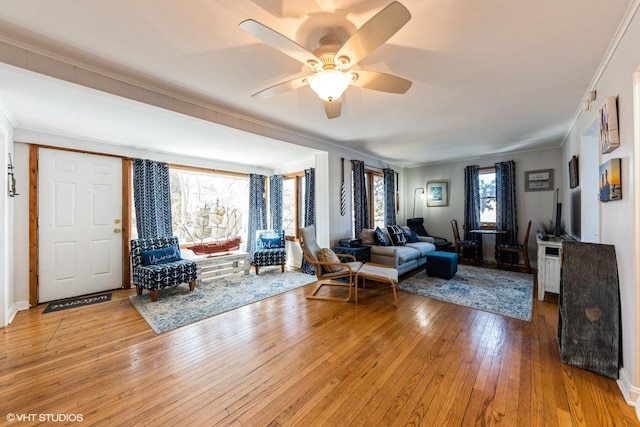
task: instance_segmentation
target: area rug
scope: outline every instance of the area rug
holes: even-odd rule
[[[521,273],[463,265],[459,265],[457,274],[449,280],[428,276],[424,271],[399,283],[398,288],[404,291],[448,302],[526,321],[531,321],[533,298],[533,275]]]
[[[267,269],[262,268],[258,277],[253,270],[247,275],[237,273],[207,281],[197,287],[194,291],[190,292],[187,284],[160,290],[157,302],[151,302],[149,293],[145,291],[141,296],[133,295],[129,297],[135,307],[155,332],[159,334],[275,295],[300,287],[315,281],[315,276],[291,271],[280,272],[280,268]]]
[[[42,313],[43,314],[67,309],[96,304],[98,303],[110,301],[112,296],[111,292],[106,294],[85,296],[67,299],[51,302]]]

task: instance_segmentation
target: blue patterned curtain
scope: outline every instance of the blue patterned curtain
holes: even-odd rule
[[[133,159],[133,190],[138,237],[142,239],[152,238],[172,237],[172,231],[169,169],[167,164],[141,159]]]
[[[266,213],[265,190],[265,176],[256,174],[249,174],[249,207],[248,230],[246,250],[249,254],[251,262],[253,262],[253,258],[256,248],[256,230],[266,229]]]
[[[283,185],[284,179],[283,175],[274,175],[270,177],[269,186],[269,200],[271,224],[271,228],[279,230],[282,229],[283,205]]]
[[[383,171],[384,199],[384,221],[387,226],[396,224],[396,208],[395,171],[386,167]]]
[[[356,160],[352,160],[353,177],[354,213],[354,236],[358,237],[363,228],[369,228],[370,224],[369,217],[369,212],[367,196],[367,188],[365,176],[365,166],[363,161]]]
[[[507,234],[500,237],[501,243],[512,244],[518,243],[518,221],[516,195],[516,173],[514,160],[513,161],[501,162],[495,164],[496,172],[496,228],[502,230],[506,230]],[[518,253],[503,253],[503,262],[510,262],[518,263]]]
[[[315,225],[316,220],[315,201],[315,171],[314,167],[309,169],[305,170],[305,191],[304,198],[305,202],[304,221],[304,226]],[[314,266],[306,261],[303,256],[300,270],[305,273],[315,275],[315,270]]]
[[[480,228],[480,205],[479,182],[479,166],[475,165],[465,167],[465,194],[464,217],[464,239],[473,240],[475,237],[468,231]]]

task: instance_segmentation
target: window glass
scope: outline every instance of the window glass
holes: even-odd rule
[[[480,204],[480,220],[483,226],[495,226],[496,218],[496,179],[495,168],[480,169],[479,178]]]
[[[239,235],[246,239],[248,211],[249,185],[247,177],[221,174],[210,172],[177,168],[170,168],[171,204],[174,235],[178,237],[181,243],[204,242],[220,240]]]
[[[384,219],[384,179],[382,175],[378,174],[373,174],[372,178],[373,210],[373,228],[379,227],[383,228],[385,226]]]

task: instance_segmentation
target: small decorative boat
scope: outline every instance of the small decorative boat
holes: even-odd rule
[[[184,226],[185,230],[195,245],[188,248],[198,255],[209,255],[211,256],[234,250],[239,250],[241,241],[241,237],[237,234],[241,231],[241,212],[234,208],[227,208],[220,206],[216,201],[216,206],[213,210],[205,204],[204,208],[200,208],[196,219],[196,223],[191,234]]]

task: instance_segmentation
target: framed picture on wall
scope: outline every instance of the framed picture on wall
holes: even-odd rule
[[[617,96],[610,96],[606,98],[604,103],[599,110],[599,137],[601,149],[601,153],[608,153],[619,147],[618,119],[617,110]]]
[[[448,206],[448,190],[446,181],[429,181],[426,186],[427,190],[427,206],[429,207]]]
[[[615,158],[609,160],[601,165],[599,169],[600,177],[599,184],[599,198],[600,202],[606,202],[618,200],[622,200],[621,173],[620,174],[621,166],[621,158]]]
[[[525,192],[536,191],[552,191],[554,188],[554,169],[545,169],[541,170],[527,171],[525,173]]]
[[[570,187],[571,189],[575,188],[580,185],[579,184],[578,158],[575,154],[569,162],[569,175]]]

